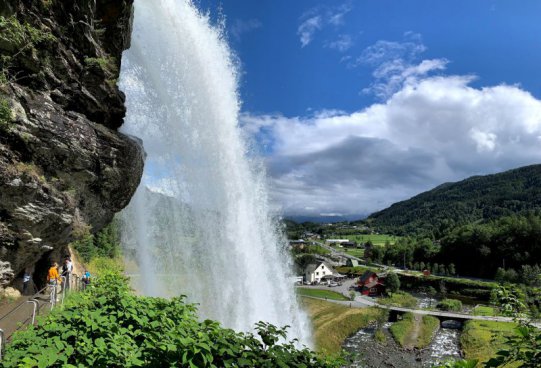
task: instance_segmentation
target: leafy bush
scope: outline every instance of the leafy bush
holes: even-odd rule
[[[448,311],[453,311],[458,312],[462,310],[462,303],[460,300],[452,299],[443,299],[438,303],[436,307],[441,310]]]
[[[388,305],[392,305],[409,308],[413,308],[417,306],[417,299],[411,295],[407,293],[398,291],[394,293],[389,297],[380,299],[379,302],[381,304]]]
[[[325,361],[306,348],[297,349],[292,341],[281,344],[277,343],[286,337],[286,330],[261,322],[256,325],[257,336],[251,333],[241,333],[221,327],[216,321],[198,321],[195,306],[184,302],[184,297],[168,299],[135,296],[128,287],[127,279],[114,272],[106,272],[84,292],[72,294],[62,309],[55,310],[45,319],[41,319],[36,326],[15,334],[6,352],[2,367],[110,367],[274,367],[338,367],[345,362],[339,360]]]

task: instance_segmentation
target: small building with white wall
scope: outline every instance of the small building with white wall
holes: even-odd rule
[[[340,276],[330,265],[325,262],[321,262],[314,264],[310,264],[306,267],[305,272],[305,282],[310,283],[319,283],[322,278],[331,278],[334,276]]]

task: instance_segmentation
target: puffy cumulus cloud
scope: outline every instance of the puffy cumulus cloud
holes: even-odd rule
[[[322,111],[310,117],[286,117],[278,115],[255,116],[247,114],[242,117],[244,127],[259,138],[262,134],[269,146],[267,160],[274,199],[281,204],[286,214],[313,214],[337,211],[345,214],[370,213],[447,181],[456,181],[472,175],[492,173],[524,165],[541,162],[541,101],[517,86],[502,85],[478,89],[471,86],[472,76],[434,76],[412,79],[382,103],[377,103],[363,110],[348,114],[338,111]],[[416,66],[420,71],[428,69],[427,62]]]
[[[305,47],[311,43],[316,33],[325,27],[330,25],[336,27],[342,25],[344,21],[344,16],[351,11],[351,6],[348,4],[337,7],[322,6],[313,8],[305,12],[300,18],[300,23],[297,30],[298,35],[301,43],[301,47]],[[343,39],[341,44],[335,44],[336,48],[341,47],[346,47],[346,41]],[[350,44],[347,48],[351,46]]]

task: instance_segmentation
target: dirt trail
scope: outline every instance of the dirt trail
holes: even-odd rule
[[[414,314],[413,324],[413,328],[412,330],[408,335],[405,340],[404,347],[404,349],[409,350],[413,350],[416,346],[420,331],[422,320],[422,315],[416,314]]]

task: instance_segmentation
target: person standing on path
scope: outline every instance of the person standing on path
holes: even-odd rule
[[[71,276],[73,269],[73,263],[72,263],[70,258],[66,257],[64,262],[62,275],[65,276],[66,280],[64,287],[68,290],[70,289],[70,282]]]
[[[48,283],[50,286],[50,292],[51,302],[53,305],[56,301],[58,290],[56,289],[57,285],[61,284],[61,277],[58,271],[58,264],[54,261],[48,271],[47,279]]]
[[[30,283],[31,277],[31,272],[29,268],[25,269],[25,272],[23,276],[23,289],[22,293],[23,295],[27,295],[28,291],[28,287]]]

